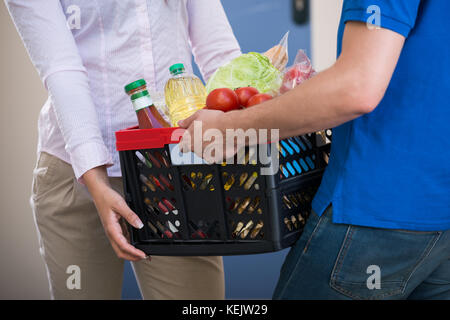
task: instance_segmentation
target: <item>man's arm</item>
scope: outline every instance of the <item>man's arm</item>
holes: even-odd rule
[[[345,28],[342,51],[341,55],[333,66],[285,94],[277,98],[245,110],[231,112],[224,114],[216,111],[202,110],[180,123],[181,127],[192,129],[193,120],[203,121],[203,130],[210,128],[220,128],[223,132],[226,128],[259,129],[280,129],[280,138],[284,138],[316,131],[337,126],[374,110],[380,102],[384,95],[388,86],[402,50],[405,38],[399,34],[386,29],[369,30],[365,23],[355,22],[348,22]]]

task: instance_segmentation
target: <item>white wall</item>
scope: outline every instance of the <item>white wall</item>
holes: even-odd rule
[[[321,71],[331,66],[336,61],[337,32],[343,0],[310,0],[311,8],[311,35],[312,57],[314,67],[319,71]]]
[[[32,173],[36,158],[37,126],[38,113],[46,98],[46,94],[42,84],[26,53],[25,49],[14,27],[3,1],[0,2],[0,37],[1,41],[0,60],[0,144],[1,148],[0,167],[0,299],[49,299],[49,290],[43,260],[39,254],[37,236],[31,211],[29,201],[31,190]]]

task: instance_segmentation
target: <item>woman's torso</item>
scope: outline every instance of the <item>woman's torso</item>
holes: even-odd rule
[[[161,92],[170,75],[168,69],[172,64],[180,62],[185,64],[187,70],[192,71],[192,56],[189,42],[187,0],[128,0],[114,1],[92,0],[61,0],[61,4],[73,35],[84,66],[86,68],[92,97],[94,101],[104,142],[113,157],[114,166],[108,169],[109,176],[120,176],[120,169],[118,155],[115,151],[115,131],[136,125],[137,119],[129,100],[123,89],[125,84],[141,78],[146,79],[149,90]],[[64,141],[58,126],[51,102],[49,98],[41,112],[39,123],[39,142],[38,151],[46,151],[68,162],[69,157],[64,148]]]

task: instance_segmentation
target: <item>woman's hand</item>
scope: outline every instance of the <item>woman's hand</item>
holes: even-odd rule
[[[143,227],[143,223],[135,213],[129,208],[121,195],[111,188],[107,175],[105,166],[102,166],[91,169],[82,176],[93,198],[99,215],[107,236],[114,250],[119,258],[134,261],[142,260],[147,258],[144,252],[133,247],[129,242],[127,238],[127,230],[122,228],[122,218],[129,222],[134,227],[140,229]]]

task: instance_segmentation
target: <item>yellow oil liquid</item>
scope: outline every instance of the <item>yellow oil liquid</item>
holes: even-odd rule
[[[179,121],[187,118],[199,110],[205,107],[207,94],[205,87],[200,79],[194,76],[190,76],[183,73],[172,78],[168,81],[165,87],[165,97],[172,126],[178,126]]]

